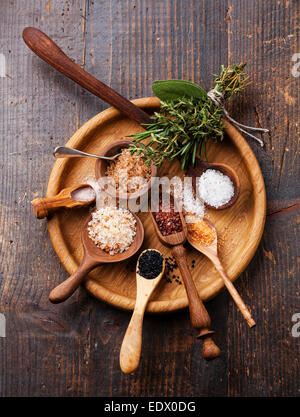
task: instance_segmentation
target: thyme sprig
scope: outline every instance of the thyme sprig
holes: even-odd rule
[[[195,85],[195,97],[193,97],[193,83],[188,84],[189,95],[180,95],[174,99],[168,99],[174,96],[174,92],[178,91],[178,85],[183,90],[179,80],[155,82],[153,89],[162,102],[160,112],[155,112],[153,116],[153,123],[145,124],[146,131],[131,135],[133,142],[130,148],[131,152],[141,155],[147,164],[152,163],[157,166],[161,165],[164,159],[171,161],[176,158],[180,159],[182,169],[186,169],[191,162],[193,165],[198,151],[200,158],[206,157],[206,149],[208,138],[217,141],[222,141],[224,132],[223,117],[224,117],[222,109],[208,97],[204,90],[199,92],[200,87]],[[215,88],[222,94],[224,102],[235,94],[243,90],[248,79],[243,72],[244,64],[227,67],[222,66],[220,75],[214,78]]]
[[[238,65],[233,65],[232,67],[228,66],[228,67],[221,66],[221,72],[219,76],[215,74],[214,79],[215,87],[218,91],[222,93],[225,101],[229,99],[236,94],[242,91],[246,86],[250,84],[250,82],[246,82],[250,79],[243,71],[246,65],[247,64],[240,64]]]

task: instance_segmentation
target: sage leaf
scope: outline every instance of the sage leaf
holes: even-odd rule
[[[161,81],[155,81],[152,87],[154,93],[160,100],[165,101],[172,101],[182,97],[189,98],[199,98],[206,101],[207,95],[206,91],[196,84],[188,81],[182,80],[163,80]]]

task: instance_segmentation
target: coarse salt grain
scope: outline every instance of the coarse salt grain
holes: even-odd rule
[[[96,197],[96,208],[98,209],[107,206],[115,207],[116,205],[116,199],[113,197],[107,194],[102,190],[103,186],[101,183],[101,178],[98,180],[91,176],[90,176],[83,178],[81,182],[84,183],[89,184],[93,189],[95,193]]]
[[[234,187],[232,182],[230,178],[219,171],[212,169],[207,169],[201,176],[198,180],[198,184],[197,185],[200,198],[204,200],[204,202],[212,206],[217,208],[223,205],[228,203],[232,198],[234,194]]]
[[[183,195],[184,197],[183,206],[186,213],[196,215],[201,220],[204,216],[205,209],[203,201],[197,197],[195,198],[193,193],[192,184],[190,183],[185,182],[184,187],[184,191]],[[188,222],[189,221],[189,217],[186,216],[186,221]]]
[[[113,161],[108,165],[106,172],[106,176],[110,177],[115,183],[116,189],[122,192],[127,192],[131,193],[135,192],[147,184],[151,177],[151,166],[146,165],[143,160],[141,156],[134,154],[132,155],[130,151],[126,148],[121,150],[121,154]]]
[[[192,184],[192,180],[188,181],[188,178],[185,178],[183,184],[180,179],[179,179],[173,183],[174,191],[174,195],[178,202],[182,203],[185,215],[186,222],[190,221],[190,215],[195,215],[199,219],[203,219],[205,211],[205,207],[203,201],[199,198],[194,196]]]
[[[92,213],[92,219],[88,224],[88,228],[89,236],[97,246],[111,255],[124,252],[129,248],[133,241],[136,234],[136,221],[131,212],[123,208],[107,207],[103,207]]]
[[[88,202],[93,200],[94,198],[95,200],[96,195],[95,191],[90,187],[81,187],[83,188],[79,188],[71,193],[71,196],[72,200],[82,202]]]
[[[192,238],[194,239],[201,244],[205,246],[210,246],[214,241],[216,237],[216,235],[214,231],[204,220],[200,220],[196,218],[194,218],[192,222],[188,223],[188,231]]]

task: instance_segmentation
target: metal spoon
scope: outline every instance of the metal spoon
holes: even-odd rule
[[[53,154],[55,158],[76,157],[93,157],[104,160],[109,160],[111,161],[117,158],[120,154],[119,152],[118,154],[108,157],[106,157],[98,155],[86,153],[72,148],[61,146],[55,148]]]

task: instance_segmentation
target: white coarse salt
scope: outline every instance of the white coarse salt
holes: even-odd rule
[[[190,215],[196,216],[200,220],[204,217],[205,209],[204,202],[199,198],[194,196],[193,188],[192,183],[192,178],[186,177],[183,182],[178,178],[178,180],[173,182],[174,191],[174,195],[178,203],[181,203],[184,210],[185,218],[188,223],[190,218],[194,218],[189,216]]]
[[[96,197],[96,207],[97,209],[108,206],[115,207],[116,205],[116,198],[111,196],[102,191],[103,186],[101,182],[101,178],[98,180],[91,176],[87,176],[89,177],[82,178],[81,182],[90,185],[95,193]]]
[[[113,207],[105,207],[99,209],[92,213],[92,219],[88,224],[88,228],[89,236],[97,246],[111,255],[124,252],[129,248],[133,241],[136,234],[136,221],[132,213],[126,209]]]
[[[205,203],[216,208],[228,203],[232,198],[234,194],[234,186],[230,178],[219,171],[212,169],[208,169],[202,174],[198,180],[198,184],[197,185],[200,198],[204,200]]]
[[[184,184],[183,200],[183,204],[184,210],[186,213],[195,215],[200,219],[204,218],[204,213],[205,209],[203,201],[200,198],[196,197],[195,199],[193,191],[192,184],[193,183],[188,183],[186,180]],[[189,218],[186,217],[187,222]]]
[[[82,202],[88,202],[93,200],[94,198],[95,200],[96,194],[92,187],[82,187],[75,190],[71,193],[71,196],[72,200]]]

